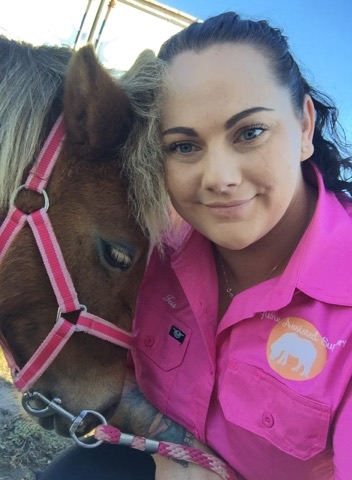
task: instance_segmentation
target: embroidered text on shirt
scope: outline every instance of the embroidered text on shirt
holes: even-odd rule
[[[169,294],[164,297],[163,296],[163,301],[167,303],[171,308],[175,309],[176,307],[175,297],[174,296]]]

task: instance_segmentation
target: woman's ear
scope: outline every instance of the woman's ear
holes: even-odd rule
[[[314,104],[312,99],[309,95],[305,95],[303,109],[302,128],[301,151],[301,162],[305,161],[312,156],[314,152],[313,137],[315,125],[315,111]]]

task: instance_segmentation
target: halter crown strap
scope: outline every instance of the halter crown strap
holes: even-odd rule
[[[61,147],[64,137],[64,118],[62,113],[58,118],[47,138],[40,152],[36,163],[31,170],[25,184],[26,188],[41,193],[46,186],[51,173],[61,149]]]

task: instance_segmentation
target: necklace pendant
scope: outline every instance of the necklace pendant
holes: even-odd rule
[[[227,289],[226,287],[226,291],[230,298],[234,298],[234,294],[233,293],[232,288],[228,287]]]

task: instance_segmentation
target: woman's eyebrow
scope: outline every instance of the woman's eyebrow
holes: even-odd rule
[[[236,114],[229,118],[225,123],[225,129],[228,130],[239,121],[244,118],[251,115],[251,114],[256,113],[262,111],[272,111],[274,110],[269,108],[263,107],[252,107]],[[197,132],[192,128],[187,127],[183,127],[173,127],[166,130],[162,132],[162,136],[169,134],[178,134],[180,133],[189,136],[194,137],[198,136]]]
[[[173,127],[162,132],[162,135],[172,134],[179,133],[184,134],[188,136],[194,137],[198,136],[198,135],[194,129],[186,127]]]
[[[255,113],[263,111],[272,111],[274,110],[269,108],[263,107],[252,107],[236,114],[229,118],[225,123],[225,129],[227,130],[229,129],[242,119],[247,117]]]

